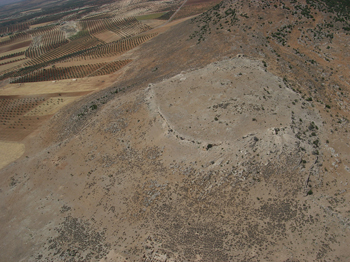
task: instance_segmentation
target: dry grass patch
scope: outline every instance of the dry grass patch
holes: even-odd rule
[[[10,163],[16,160],[21,157],[25,150],[25,148],[24,144],[20,143],[12,142],[8,142],[0,141],[0,169],[4,167]]]
[[[79,98],[80,97],[76,96],[74,97],[52,97],[47,100],[43,103],[39,105],[35,108],[24,115],[26,116],[37,116],[52,115],[65,106]]]
[[[57,81],[53,81],[37,82],[29,83],[9,84],[0,90],[0,95],[17,95],[22,96],[29,95],[54,94],[58,93],[87,92],[104,89],[105,88],[115,81],[115,75],[113,75],[113,78],[106,76],[102,76],[98,78],[74,79],[61,80]]]
[[[10,70],[18,66],[27,61],[28,61],[28,59],[24,59],[19,61],[18,61],[2,65],[0,65],[0,73],[4,73],[2,72]],[[13,59],[11,60],[16,60],[20,58],[15,58],[17,59]],[[3,60],[2,62],[4,62]]]
[[[94,34],[94,36],[103,41],[107,43],[108,43],[119,40],[121,39],[120,35],[118,35],[110,31],[105,31],[100,33]]]

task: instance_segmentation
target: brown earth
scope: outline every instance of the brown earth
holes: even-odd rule
[[[19,103],[6,108],[24,108],[26,117],[41,116],[45,110],[55,114],[50,120],[41,122],[40,127],[19,141],[26,146],[23,155],[13,162],[2,168],[0,174],[1,229],[0,260],[9,261],[349,261],[349,208],[349,109],[348,34],[335,25],[332,41],[316,28],[316,24],[328,19],[330,14],[311,9],[316,21],[292,12],[295,4],[284,2],[291,12],[276,1],[277,8],[265,1],[224,1],[219,7],[193,19],[174,25],[153,38],[126,55],[135,59],[116,75],[88,79],[17,85],[2,85],[0,95],[18,95],[27,92],[23,97],[13,97]],[[50,103],[63,102],[73,95],[67,94],[61,101],[58,92],[100,91],[78,99],[56,112]],[[51,100],[40,101],[42,108],[30,104],[32,97],[53,93]],[[235,8],[237,21],[225,12]],[[286,32],[284,37],[272,36],[281,31]],[[293,28],[289,30],[283,27],[291,24]]]
[[[108,43],[122,39],[121,38],[120,36],[111,31],[107,31],[109,30],[106,31],[102,33],[96,34],[94,36],[103,41],[107,43]]]
[[[175,15],[173,19],[178,19],[195,15],[202,13],[211,8],[222,1],[218,0],[188,0],[186,3],[176,15]]]

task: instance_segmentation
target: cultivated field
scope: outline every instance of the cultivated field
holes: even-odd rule
[[[12,152],[3,157],[0,168],[19,158],[25,150],[22,141],[35,132],[49,119],[61,109],[70,104],[93,92],[106,88],[116,81],[124,72],[123,68],[133,61],[132,53],[128,52],[155,37],[157,33],[147,34],[152,28],[149,24],[141,22],[145,19],[152,24],[159,26],[167,21],[156,19],[168,12],[158,12],[156,16],[145,14],[145,10],[155,12],[170,5],[160,2],[156,5],[146,4],[138,5],[137,0],[132,7],[126,3],[111,4],[107,10],[102,6],[109,1],[91,2],[92,7],[87,7],[74,4],[71,10],[71,3],[46,9],[51,3],[31,3],[38,7],[21,12],[20,16],[9,21],[0,23],[0,125],[0,153],[10,152],[9,147],[13,148]],[[16,9],[9,8],[6,15],[10,14]],[[126,59],[120,58],[124,54],[128,55]],[[137,19],[134,15],[144,15]],[[179,5],[175,2],[171,6]]]

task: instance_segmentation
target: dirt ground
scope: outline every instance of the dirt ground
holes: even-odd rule
[[[0,113],[0,153],[7,159],[0,169],[0,237],[0,261],[292,261],[349,261],[350,192],[349,96],[348,45],[349,37],[338,23],[324,36],[316,23],[329,19],[330,14],[312,9],[315,20],[302,16],[300,9],[295,15],[292,2],[270,4],[266,1],[225,1],[215,9],[192,19],[180,19],[154,29],[158,35],[121,57],[134,60],[114,75],[61,81],[19,84],[0,83],[1,108]],[[125,14],[141,14],[154,12],[149,4],[126,1],[113,3],[114,8],[125,8]],[[168,5],[163,2],[157,2],[163,9]]]
[[[1,158],[0,164],[0,168],[2,168],[16,160],[21,157],[25,150],[25,148],[24,144],[19,143],[15,143],[7,142],[0,141],[0,160]]]
[[[94,36],[103,41],[107,43],[108,43],[119,40],[121,39],[120,35],[115,34],[114,32],[110,31],[107,30],[107,31],[100,33],[94,35]]]
[[[112,77],[109,75],[96,78],[93,77],[89,78],[84,78],[63,80],[29,83],[9,84],[4,87],[0,90],[0,95],[15,95],[24,96],[28,95],[49,94],[63,93],[92,91],[105,88],[111,85],[115,80],[115,76]]]
[[[0,73],[6,72],[23,64],[28,61],[30,60],[27,59],[23,59],[25,60],[22,60],[10,63],[4,65],[0,65]],[[14,58],[13,60],[20,59],[18,58]],[[5,61],[7,60],[3,60],[1,61]]]

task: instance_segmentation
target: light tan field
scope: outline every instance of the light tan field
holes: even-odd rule
[[[16,160],[21,157],[25,150],[25,145],[21,143],[11,142],[0,141],[0,169],[12,162]]]
[[[120,35],[118,35],[111,31],[107,30],[107,31],[101,33],[95,34],[94,35],[94,36],[107,43],[108,43],[119,40],[121,39]]]
[[[189,17],[183,18],[175,20],[174,20],[170,22],[163,23],[157,27],[156,27],[152,29],[147,32],[148,34],[157,33],[162,33],[166,31],[170,28],[177,25],[192,18],[196,16],[193,16]]]
[[[31,29],[35,29],[36,28],[45,26],[52,23],[53,22],[47,22],[38,24],[32,25],[31,24],[29,28]]]
[[[21,55],[19,56],[13,57],[1,60],[0,59],[0,64],[3,63],[9,63],[7,62],[11,63],[13,61],[20,59],[26,58],[26,57],[25,55]]]
[[[40,11],[43,9],[41,8],[36,8],[38,9],[33,9],[22,12],[20,13],[25,14],[27,13]]]
[[[1,56],[4,56],[20,52],[26,51],[28,47],[29,46],[24,46],[26,47],[23,47],[12,50],[4,52],[1,53]]]
[[[5,72],[3,71],[11,70],[11,69],[16,67],[28,61],[29,61],[29,59],[25,59],[23,60],[11,63],[6,64],[4,65],[0,65],[0,73]],[[16,58],[11,58],[13,59],[11,60],[16,60]],[[22,57],[23,56],[18,56],[17,59],[20,57]],[[0,60],[3,61],[7,61],[5,60]]]
[[[111,85],[115,80],[118,76],[118,72],[114,76],[109,75],[97,77],[79,78],[75,80],[71,79],[54,81],[47,81],[31,83],[10,84],[0,89],[0,96],[10,95],[29,96],[47,94],[65,93],[76,92],[89,92],[103,89]]]
[[[0,37],[0,42],[4,42],[10,40],[10,36],[3,36],[5,37]]]
[[[160,26],[165,23],[167,22],[163,20],[151,19],[147,19],[149,20],[144,20],[141,22],[153,28],[159,27]]]
[[[121,55],[115,55],[117,56],[112,56],[99,58],[95,59],[90,59],[88,56],[85,60],[85,58],[74,58],[70,61],[58,63],[57,62],[56,67],[65,67],[81,65],[85,65],[95,63],[93,64],[100,63],[110,62],[121,58]]]
[[[37,116],[52,115],[56,113],[59,110],[70,103],[71,103],[80,98],[79,96],[76,96],[72,97],[52,97],[40,105],[36,107],[24,115],[25,116]]]

